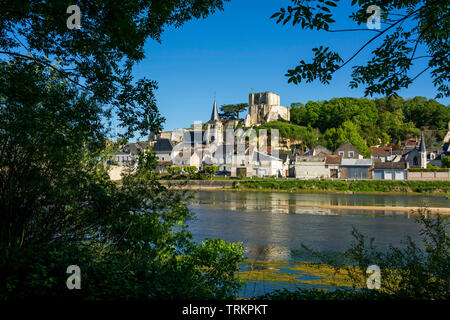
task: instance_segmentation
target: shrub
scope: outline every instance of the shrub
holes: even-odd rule
[[[206,173],[210,176],[214,175],[219,169],[218,166],[212,165],[207,165],[203,167],[205,168],[204,169]]]

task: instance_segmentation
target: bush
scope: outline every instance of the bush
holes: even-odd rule
[[[187,166],[183,167],[184,172],[185,172],[190,176],[194,175],[196,173],[197,169],[197,167],[193,166]]]
[[[182,168],[177,166],[173,166],[171,167],[167,167],[167,171],[172,175],[179,175],[181,173],[182,169]]]
[[[205,168],[204,169],[206,173],[210,176],[214,175],[219,169],[218,166],[212,165],[207,165],[203,167]]]
[[[450,171],[450,156],[445,156],[443,157],[442,158],[442,167],[444,168],[448,168]]]
[[[225,241],[210,239],[199,245],[192,245],[189,255],[177,256],[168,256],[163,259],[157,256],[118,254],[99,255],[87,247],[80,247],[57,243],[49,245],[35,245],[25,248],[13,248],[2,245],[0,249],[0,277],[2,284],[0,288],[0,300],[23,299],[34,298],[68,300],[78,299],[95,300],[130,299],[234,299],[237,291],[242,286],[241,282],[233,277],[237,265],[242,259],[243,248],[240,244],[225,243]],[[76,265],[80,267],[81,290],[69,290],[66,285],[66,281],[69,276],[66,272],[69,265]]]

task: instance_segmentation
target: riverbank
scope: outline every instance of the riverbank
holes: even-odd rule
[[[224,190],[271,192],[297,192],[320,193],[359,194],[384,194],[413,195],[450,196],[450,181],[415,181],[417,180],[403,181],[369,180],[355,180],[351,181],[341,180],[315,180],[279,179],[249,179],[235,180],[229,179],[227,180],[161,180],[160,182],[165,186],[170,186],[174,188],[193,190]]]

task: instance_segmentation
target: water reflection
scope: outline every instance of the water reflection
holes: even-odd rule
[[[375,238],[375,245],[382,250],[387,249],[390,244],[400,247],[406,234],[422,248],[418,225],[408,212],[364,210],[336,210],[307,206],[312,204],[333,205],[388,206],[414,206],[449,207],[449,199],[439,197],[331,194],[299,194],[258,192],[202,191],[197,193],[189,207],[195,214],[195,218],[187,223],[196,241],[201,241],[206,238],[219,238],[233,242],[242,241],[247,257],[256,261],[270,262],[281,261],[276,268],[276,277],[268,270],[256,274],[267,277],[250,281],[250,285],[242,296],[248,296],[252,288],[260,293],[271,288],[290,287],[302,278],[298,272],[293,283],[275,279],[286,279],[286,273],[292,272],[294,263],[313,260],[305,254],[302,244],[319,251],[334,252],[345,251],[354,240],[351,235],[353,226],[369,237]],[[248,269],[250,265],[243,265],[242,268],[256,273],[256,269]],[[304,286],[314,285],[310,282],[303,282]],[[309,272],[308,276],[315,276]]]

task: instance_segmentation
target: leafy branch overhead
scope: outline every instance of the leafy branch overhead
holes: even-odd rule
[[[149,79],[136,79],[131,75],[132,67],[145,58],[144,49],[145,41],[149,39],[160,41],[160,36],[166,26],[180,27],[187,21],[196,18],[204,18],[217,10],[222,10],[225,0],[194,0],[190,1],[172,0],[87,1],[83,0],[77,1],[81,14],[81,28],[77,30],[68,29],[66,23],[67,16],[66,9],[74,3],[68,0],[58,1],[42,1],[34,0],[26,1],[4,0],[0,7],[0,60],[14,59],[52,68],[62,77],[74,83],[91,94],[93,98],[103,105],[109,106],[108,112],[113,113],[119,118],[121,126],[125,129],[125,137],[129,138],[136,132],[147,135],[149,131],[158,132],[164,119],[158,113],[154,92],[158,83]]]
[[[324,84],[329,84],[334,73],[348,64],[363,51],[374,45],[376,40],[382,40],[381,44],[375,46],[371,52],[371,57],[365,65],[354,65],[350,87],[356,88],[362,85],[365,89],[365,95],[381,94],[386,95],[394,95],[402,88],[406,88],[425,72],[430,72],[437,93],[436,98],[446,97],[450,95],[449,81],[450,73],[448,33],[450,29],[450,2],[445,0],[423,1],[417,0],[383,1],[361,0],[352,0],[352,5],[355,9],[348,17],[359,26],[351,29],[331,29],[334,22],[333,13],[338,5],[338,0],[292,0],[293,6],[282,8],[271,17],[278,23],[286,24],[291,21],[293,26],[300,25],[302,29],[330,32],[368,32],[372,35],[347,59],[343,59],[339,54],[328,47],[313,48],[314,56],[311,62],[301,60],[298,66],[289,70],[286,74],[289,83],[299,84],[303,81],[310,82],[317,80]],[[366,9],[372,5],[377,5],[381,10],[381,29],[370,29],[366,27],[367,20],[373,13]],[[418,71],[414,67],[416,62],[422,66]]]

